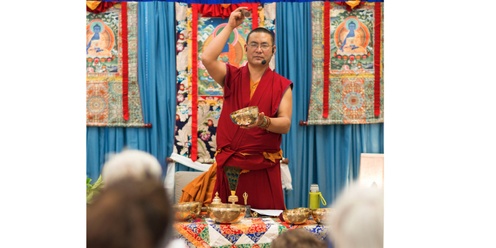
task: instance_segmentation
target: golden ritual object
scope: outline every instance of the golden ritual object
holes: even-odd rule
[[[211,204],[207,208],[207,216],[217,223],[225,224],[224,223],[230,224],[238,222],[245,217],[246,207],[241,205],[233,204],[222,203],[218,193],[217,191]]]
[[[311,214],[314,220],[319,224],[320,224],[327,220],[331,211],[331,208],[317,208],[319,209],[312,210],[312,212]]]
[[[219,198],[219,194],[220,193],[216,192],[211,204],[218,204],[222,203],[221,200],[220,196]]]
[[[247,205],[248,194],[245,192],[243,194],[244,201],[244,205]]]
[[[258,115],[259,111],[258,106],[250,106],[235,111],[230,114],[231,120],[237,125],[245,126],[247,125],[254,124],[258,117]]]
[[[208,208],[208,215],[211,219],[217,223],[226,224],[236,223],[245,217],[246,207],[242,205],[221,203],[221,204],[210,205]]]
[[[252,215],[251,211],[251,207],[252,206],[248,205],[247,198],[248,200],[248,196],[247,192],[244,192],[242,196],[243,196],[244,200],[244,204],[246,208],[245,218],[246,217],[251,217]]]
[[[199,202],[180,202],[182,203],[177,203],[173,205],[173,209],[175,214],[175,219],[179,221],[185,221],[199,216],[201,211],[201,205],[203,205]]]
[[[309,217],[312,211],[308,208],[299,207],[301,208],[290,209],[284,210],[282,214],[284,221],[289,224],[297,224],[297,225],[301,224],[305,224]]]
[[[238,196],[234,193],[236,192],[231,190],[231,194],[228,198],[228,202],[231,202],[229,203],[236,204],[234,203],[238,202]]]

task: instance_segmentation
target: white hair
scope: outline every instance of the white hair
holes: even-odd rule
[[[384,193],[381,188],[373,187],[368,187],[360,185],[355,182],[346,187],[333,204],[332,209],[330,213],[329,220],[331,239],[335,248],[383,248],[384,220]]]
[[[104,184],[107,185],[125,177],[131,177],[139,179],[143,179],[150,175],[153,178],[161,179],[162,171],[160,164],[156,158],[150,154],[146,152],[138,150],[126,149],[119,153],[110,155],[108,161],[104,165],[102,171],[102,179]]]

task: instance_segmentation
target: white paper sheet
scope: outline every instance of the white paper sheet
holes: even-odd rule
[[[272,216],[276,217],[280,215],[283,211],[284,210],[267,209],[257,209],[251,208],[251,210],[256,212],[262,215],[268,216]]]

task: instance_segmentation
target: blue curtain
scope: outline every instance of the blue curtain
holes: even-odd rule
[[[329,206],[346,184],[357,178],[361,153],[383,153],[384,148],[383,135],[383,124],[300,126],[299,122],[307,119],[309,101],[312,78],[312,56],[311,3],[307,2],[292,3],[279,1],[276,5],[276,71],[293,82],[293,106],[292,125],[289,133],[283,136],[282,148],[285,157],[289,159],[289,165],[292,176],[293,191],[286,191],[285,198],[287,207],[291,208],[308,206],[308,193],[311,183],[319,184],[320,189]]]
[[[171,154],[174,136],[176,101],[176,83],[175,34],[175,18],[175,7],[173,2],[140,2],[138,10],[138,76],[144,119],[145,123],[153,124],[151,128],[119,128],[87,127],[87,175],[95,182],[101,172],[102,167],[109,153],[120,152],[124,147],[146,151],[156,157],[161,162],[165,177],[166,164],[165,159]]]
[[[290,160],[289,166],[293,179],[293,190],[286,192],[286,207],[293,208],[308,205],[308,193],[310,184],[317,183],[329,205],[344,186],[358,175],[360,153],[383,153],[384,147],[383,136],[384,124],[347,125],[300,126],[299,121],[306,120],[311,84],[311,64],[312,60],[311,37],[311,2],[278,2],[276,6],[276,71],[293,82],[293,111],[291,131],[283,137],[282,148],[285,156]],[[145,122],[152,124],[152,128],[109,128],[87,127],[87,175],[96,180],[100,172],[107,153],[121,151],[125,146],[150,152],[161,162],[165,173],[165,158],[171,154],[174,137],[176,102],[176,90],[175,17],[174,2],[166,2],[152,1],[139,3],[139,34],[138,43],[139,55],[138,72]],[[189,170],[186,166],[179,165],[176,170]]]

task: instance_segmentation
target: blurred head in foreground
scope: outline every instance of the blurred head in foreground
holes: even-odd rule
[[[321,240],[309,231],[303,228],[297,229],[291,229],[286,231],[273,240],[270,247],[275,248],[290,248],[288,247],[295,248],[326,248],[327,244],[322,240]]]
[[[105,187],[95,198],[92,204],[87,206],[87,248],[150,248],[163,247],[171,240],[173,220],[172,207],[163,185],[160,181],[151,179],[147,180],[136,179],[132,177],[128,177],[113,182]]]
[[[333,204],[332,211],[329,217],[329,224],[332,243],[335,248],[383,248],[384,218],[384,194],[382,189],[375,187],[368,187],[354,183],[344,189]]]
[[[161,179],[162,173],[162,169],[157,159],[149,153],[142,151],[128,149],[116,154],[110,155],[108,161],[104,165],[102,171],[102,179],[105,185],[108,185],[124,177],[133,177],[139,179],[150,176],[159,180]]]

